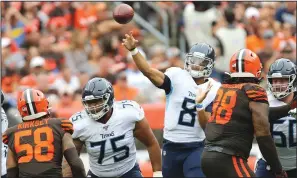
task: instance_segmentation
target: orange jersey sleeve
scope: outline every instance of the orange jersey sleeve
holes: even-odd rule
[[[245,90],[248,97],[250,101],[259,102],[267,103],[268,105],[268,99],[267,94],[265,90],[265,89],[258,85],[254,84],[249,84],[245,86]]]
[[[64,131],[69,133],[72,134],[73,134],[73,124],[69,121],[71,120],[65,119],[61,119],[61,126]]]

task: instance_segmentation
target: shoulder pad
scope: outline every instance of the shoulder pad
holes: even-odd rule
[[[73,123],[80,120],[84,119],[84,111],[79,111],[81,112],[78,112],[72,115],[69,120]]]
[[[268,103],[268,99],[266,91],[264,88],[257,84],[248,84],[244,86],[245,91],[248,97],[251,101],[260,102]]]
[[[142,119],[144,116],[144,111],[142,107],[135,101],[129,100],[125,100],[121,101],[118,101],[118,104],[123,106],[119,106],[125,109],[125,108],[129,109],[127,108],[133,108],[139,115],[139,119]]]
[[[178,67],[171,67],[167,69],[166,69],[165,73],[173,73],[178,72],[184,70]]]

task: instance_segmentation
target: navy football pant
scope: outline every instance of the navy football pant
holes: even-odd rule
[[[256,175],[257,177],[268,178],[275,178],[275,177],[271,171],[269,170],[267,170],[267,165],[266,161],[262,160],[264,159],[259,159],[256,165]],[[294,178],[297,177],[297,173],[296,168],[291,170],[286,171],[287,174],[289,178],[294,177]]]
[[[162,173],[164,178],[173,178],[196,177],[205,177],[201,169],[201,155],[203,151],[204,144],[203,142],[189,143],[174,143],[167,140],[164,140],[163,148],[162,153]]]
[[[134,167],[129,171],[120,177],[121,178],[143,178],[140,168],[137,162]],[[89,170],[87,177],[94,178],[99,178],[99,177],[95,175]]]

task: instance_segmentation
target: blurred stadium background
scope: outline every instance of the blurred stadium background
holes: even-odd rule
[[[151,65],[163,71],[172,66],[183,67],[184,56],[189,47],[197,42],[206,42],[215,47],[216,51],[216,62],[212,77],[220,81],[223,72],[228,71],[229,60],[232,54],[241,48],[249,48],[259,55],[264,65],[263,80],[262,85],[266,87],[265,75],[270,64],[279,57],[286,57],[296,63],[296,2],[154,2],[5,2],[1,1],[1,88],[6,97],[4,107],[9,119],[9,127],[19,123],[21,119],[16,108],[16,98],[19,92],[28,87],[36,88],[42,91],[49,97],[52,116],[60,118],[68,118],[74,113],[83,108],[80,99],[82,87],[90,78],[98,76],[107,78],[114,86],[116,100],[135,100],[143,105],[151,127],[162,146],[162,133],[165,102],[165,93],[151,84],[137,69],[130,55],[120,44],[124,34],[132,30],[134,35],[140,42],[142,52],[148,59]],[[135,13],[133,21],[125,25],[118,24],[112,18],[112,10],[118,3],[126,3],[134,7]],[[138,159],[145,176],[152,176],[148,155],[144,146],[137,142],[138,154]],[[258,152],[256,143],[251,153],[250,163],[251,167]],[[83,154],[82,158],[88,168],[87,155]]]

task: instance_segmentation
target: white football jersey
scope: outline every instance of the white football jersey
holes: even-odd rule
[[[105,125],[96,121],[89,117],[85,110],[84,110],[73,115],[70,120],[72,121],[74,129],[73,139],[78,139],[84,142],[89,156],[89,163],[91,172],[99,177],[117,177],[121,176],[133,168],[136,163],[136,147],[133,132],[136,122],[141,121],[144,117],[144,112],[142,107],[137,102],[127,100],[123,101],[114,102],[113,108],[113,112],[111,117]]]
[[[289,115],[280,119],[271,124],[271,127],[273,127],[272,133],[280,161],[282,165],[284,170],[288,170],[295,169],[296,167],[296,117],[295,119],[294,117]],[[276,107],[280,106],[285,105],[285,103],[275,98],[272,93],[268,91],[267,93],[268,95],[268,99],[270,107]],[[264,159],[262,155],[260,155],[262,159]],[[296,108],[295,111],[292,112],[296,112]]]
[[[1,169],[1,176],[5,175],[7,173],[6,164],[7,154],[8,150],[8,146],[2,142],[2,149],[1,166],[2,166]],[[2,134],[7,130],[8,126],[8,122],[6,114],[3,108],[1,106],[1,120],[2,130]]]
[[[212,82],[213,86],[211,90],[206,97],[203,102],[204,107],[208,106],[215,98],[217,91],[221,84],[210,78],[208,78],[209,81],[201,85],[197,85],[191,76],[187,71],[176,67],[172,67],[167,69],[165,73],[171,80],[171,89],[170,93],[166,95],[165,123],[164,126],[164,138],[170,141],[178,143],[197,142],[203,141],[205,139],[205,135],[203,129],[201,128],[197,119],[197,113],[195,105],[195,101],[196,93],[198,88],[206,89],[208,82]]]

